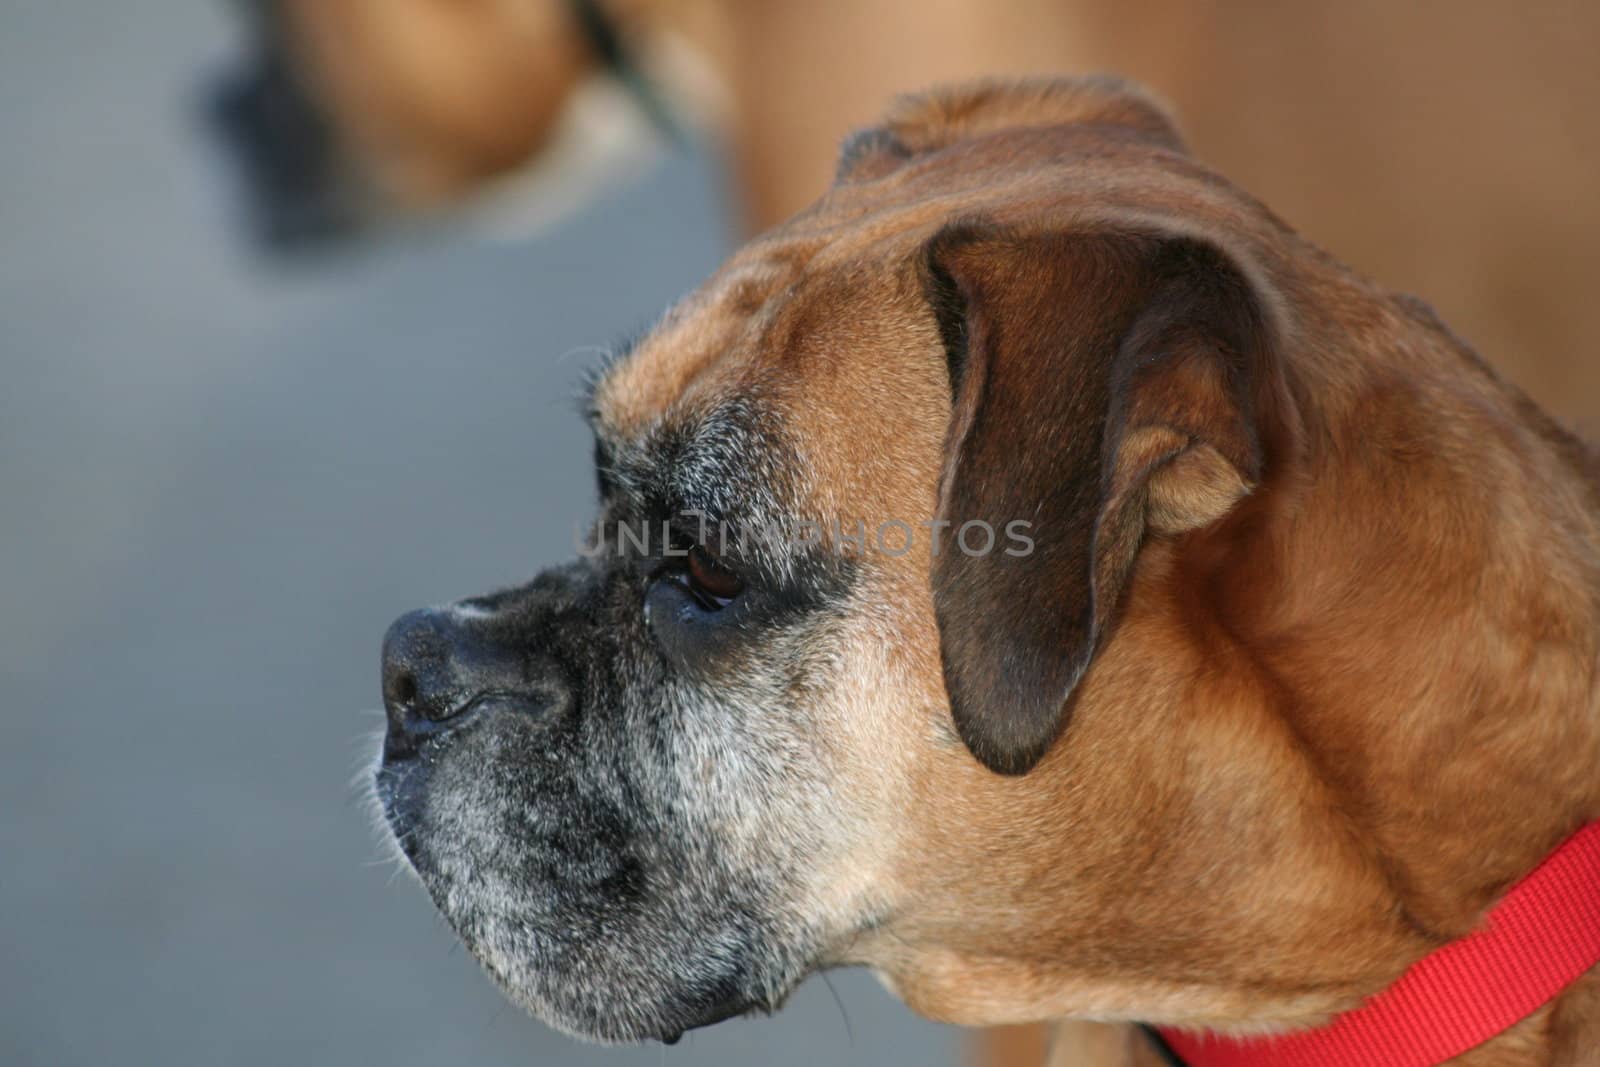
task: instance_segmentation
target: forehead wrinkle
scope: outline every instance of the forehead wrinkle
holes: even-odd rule
[[[803,253],[787,250],[780,250],[749,264],[735,266],[725,279],[720,280],[719,300],[736,313],[755,314],[777,295],[789,288],[802,272],[816,250],[807,250]]]

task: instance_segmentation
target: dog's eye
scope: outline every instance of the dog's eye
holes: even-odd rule
[[[724,607],[743,591],[744,584],[740,577],[714,557],[703,546],[695,545],[689,549],[684,573],[687,585],[696,598],[704,607],[714,610]]]
[[[750,604],[744,579],[704,546],[686,541],[680,541],[663,559],[644,592],[643,617],[663,654],[679,669],[692,672],[714,661],[748,630]]]

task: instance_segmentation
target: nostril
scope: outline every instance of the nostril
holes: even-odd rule
[[[390,679],[388,696],[390,703],[400,707],[409,707],[414,703],[418,695],[418,685],[414,674],[408,670],[401,670]]]

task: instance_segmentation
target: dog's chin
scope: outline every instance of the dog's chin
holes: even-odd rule
[[[653,988],[642,989],[632,983],[613,989],[604,975],[594,978],[582,972],[544,965],[537,950],[468,932],[442,905],[453,893],[438,890],[433,878],[422,877],[435,902],[474,957],[486,968],[503,994],[530,1015],[571,1037],[602,1045],[629,1045],[655,1041],[673,1045],[687,1032],[755,1012],[770,1014],[775,1008],[756,1003],[741,991],[747,983],[731,975],[709,987],[699,982],[691,994],[671,987],[666,976]]]
[[[737,995],[724,1003],[696,1004],[660,1003],[650,1010],[631,1005],[626,1011],[615,1010],[623,1006],[607,999],[603,1004],[583,1003],[574,1013],[566,1014],[557,1006],[570,1001],[569,991],[519,988],[503,980],[498,968],[489,965],[476,947],[471,950],[490,969],[503,993],[529,1014],[568,1036],[599,1045],[634,1045],[655,1041],[674,1046],[689,1031],[708,1027],[749,1014],[769,1015],[775,1010]]]
[[[684,945],[682,931],[667,930],[661,922],[631,930],[613,918],[616,902],[596,895],[592,886],[578,888],[509,879],[505,857],[518,851],[515,843],[473,840],[473,834],[440,830],[436,808],[459,807],[459,799],[433,797],[439,755],[426,752],[408,759],[381,758],[374,774],[375,792],[389,836],[450,926],[510,1000],[547,1024],[574,1037],[601,1044],[674,1043],[686,1032],[753,1012],[771,1013],[802,975],[781,975],[760,963],[766,952],[747,932],[735,935],[725,928],[705,930],[703,943]]]

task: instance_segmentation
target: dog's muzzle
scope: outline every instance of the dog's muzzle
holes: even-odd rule
[[[671,678],[651,646],[632,583],[586,562],[550,569],[523,586],[401,616],[385,635],[381,660],[386,729],[374,779],[375,794],[391,836],[447,921],[510,996],[530,1011],[569,1032],[607,1041],[663,1039],[752,1010],[770,1009],[801,979],[816,948],[804,918],[782,910],[789,870],[796,869],[753,804],[781,783],[773,749],[728,727],[736,711]],[[712,794],[706,779],[706,761],[720,758],[749,777]]]

